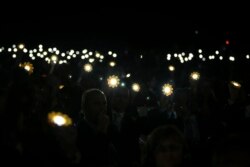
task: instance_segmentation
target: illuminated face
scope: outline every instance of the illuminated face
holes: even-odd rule
[[[177,167],[181,164],[183,155],[183,146],[175,137],[172,137],[165,139],[160,142],[157,147],[156,146],[154,157],[155,155],[156,166],[159,167]]]

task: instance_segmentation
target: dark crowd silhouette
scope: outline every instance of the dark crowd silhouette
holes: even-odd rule
[[[205,73],[209,64],[200,70],[201,76],[199,80],[191,80],[188,74],[190,66],[181,66],[183,73],[167,75],[174,87],[173,94],[167,96],[162,93],[160,86],[164,75],[157,59],[153,62],[148,62],[142,65],[137,62],[126,63],[120,62],[134,70],[135,75],[140,78],[141,88],[139,92],[132,91],[129,85],[132,81],[126,80],[126,85],[113,88],[107,86],[105,76],[100,80],[100,73],[105,71],[106,75],[112,73],[123,74],[126,68],[121,66],[112,71],[101,67],[90,75],[77,71],[78,66],[76,62],[65,67],[56,66],[51,73],[50,66],[39,62],[33,62],[40,68],[31,75],[18,66],[19,61],[7,57],[1,57],[1,93],[0,97],[1,131],[1,166],[23,165],[44,166],[109,167],[190,167],[194,166],[213,167],[250,167],[250,103],[248,93],[248,82],[240,82],[240,87],[234,84],[231,79],[238,80],[240,73],[236,79],[227,77],[223,67],[214,66],[209,70],[216,70],[212,73]],[[58,125],[48,121],[48,114],[53,111],[62,112],[72,119],[72,123],[67,126]],[[68,76],[70,70],[72,78]]]

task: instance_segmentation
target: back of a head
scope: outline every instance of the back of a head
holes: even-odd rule
[[[93,88],[94,89],[89,89],[83,92],[82,97],[81,104],[82,112],[83,112],[85,107],[91,99],[95,97],[96,96],[104,96],[106,100],[106,97],[104,93],[104,92],[99,89]]]

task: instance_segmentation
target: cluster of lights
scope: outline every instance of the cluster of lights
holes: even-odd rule
[[[86,49],[80,50],[75,50],[71,49],[67,51],[63,52],[55,47],[46,48],[42,45],[38,45],[38,47],[31,49],[27,49],[23,43],[18,45],[14,45],[8,48],[0,47],[0,53],[5,52],[12,54],[12,58],[16,58],[25,54],[32,60],[40,59],[44,60],[49,64],[53,66],[56,64],[67,64],[71,60],[77,58],[81,59],[85,64],[81,67],[85,72],[90,73],[93,69],[96,61],[103,62],[106,56],[110,56],[108,66],[110,68],[117,66],[116,61],[113,61],[119,56],[115,52],[111,51],[107,51],[106,55],[101,53],[97,51],[90,51]],[[219,60],[223,60],[236,61],[236,59],[232,54],[226,58],[221,54],[219,50],[214,51],[212,54],[206,55],[201,48],[195,53],[187,53],[183,52],[170,54],[169,52],[166,56],[166,61],[171,61],[176,58],[181,63],[187,62],[193,60],[194,58],[199,59],[202,61],[218,59]],[[121,82],[118,76],[113,75],[107,78],[107,82],[109,87],[114,88],[121,86],[125,86],[125,83]],[[18,65],[25,70],[30,74],[32,74],[34,69],[33,64],[29,62],[25,62]],[[171,95],[173,92],[173,87],[169,84],[165,84],[162,89],[163,93],[167,96]],[[199,80],[200,76],[199,72],[194,72],[190,74],[190,79],[195,80],[195,81]],[[134,83],[131,87],[133,91],[138,92],[140,91],[140,86],[138,83]],[[172,64],[167,67],[170,72],[174,72],[175,68]],[[235,81],[231,83],[236,87],[240,87],[240,84]],[[131,78],[131,73],[128,73],[121,77]],[[139,54],[140,61],[143,61],[144,56]],[[249,53],[245,57],[246,59],[250,59]],[[60,85],[58,89],[63,89],[64,85]],[[102,76],[99,80],[103,80]],[[73,76],[69,76],[70,79]]]
[[[30,74],[32,74],[34,69],[33,64],[29,62],[23,62],[25,63],[20,63],[19,66],[20,67],[22,68]]]
[[[49,64],[66,64],[71,60],[77,58],[88,61],[90,63],[94,63],[92,62],[98,61],[102,63],[105,57],[104,55],[97,51],[89,51],[86,49],[84,49],[80,51],[71,49],[67,51],[63,52],[56,48],[57,47],[49,48],[45,49],[43,45],[39,44],[37,48],[32,49],[28,50],[25,46],[25,45],[21,43],[22,44],[16,45],[11,45],[13,46],[6,49],[3,47],[0,47],[0,53],[5,51],[5,49],[8,53],[12,54],[13,59],[17,58],[21,53],[22,56],[24,52],[31,60],[36,60],[37,58],[42,59],[48,63]],[[118,57],[117,53],[110,51],[107,53],[113,57],[111,58],[116,58]],[[116,65],[114,61],[111,65],[112,67]]]
[[[38,48],[36,48],[28,50],[25,46],[23,43],[16,45],[12,45],[12,47],[7,48],[7,52],[12,53],[12,57],[15,58],[17,57],[19,53],[27,53],[31,60],[35,60],[36,58],[40,58],[45,60],[47,63],[62,64],[67,64],[70,60],[78,57],[84,60],[86,59],[89,63],[93,63],[95,61],[103,62],[103,60],[105,57],[104,55],[97,51],[89,51],[86,49],[84,49],[80,51],[71,49],[65,52],[60,51],[56,47],[45,49],[43,45],[38,45]],[[196,57],[196,56],[202,61],[213,60],[217,59],[220,60],[227,60],[221,55],[219,50],[214,51],[213,54],[208,54],[206,57],[202,49],[197,49],[199,50],[195,53],[187,53],[183,52],[179,53],[174,53],[172,54],[168,53],[166,57],[167,61],[171,61],[173,59],[178,59],[180,63],[184,63],[190,61]],[[112,56],[113,59],[118,58],[117,53],[108,50],[107,55]],[[228,57],[229,62],[230,61],[236,61],[236,57],[232,55]],[[109,65],[113,67],[117,64],[113,61],[111,61]],[[0,47],[0,53],[4,51],[5,49],[4,47]],[[250,59],[250,57],[248,53],[245,57],[246,59]],[[140,59],[143,59],[143,55],[139,55]]]

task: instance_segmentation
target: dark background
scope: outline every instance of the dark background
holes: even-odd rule
[[[199,48],[215,50],[224,46],[226,40],[230,40],[230,48],[236,51],[249,50],[248,42],[250,35],[249,30],[247,10],[241,7],[231,6],[230,8],[216,4],[208,6],[205,3],[200,6],[182,6],[166,4],[164,6],[156,8],[152,7],[142,8],[141,6],[137,7],[124,7],[122,3],[117,6],[102,7],[102,5],[89,4],[63,3],[54,4],[38,2],[34,2],[33,4],[10,7],[1,12],[1,26],[0,31],[1,39],[0,43],[7,44],[22,42],[31,45],[37,45],[41,43],[56,46],[70,48],[75,48],[92,47],[98,49],[106,48],[115,49],[125,49],[137,51],[154,50],[163,51],[170,50],[190,50]]]

